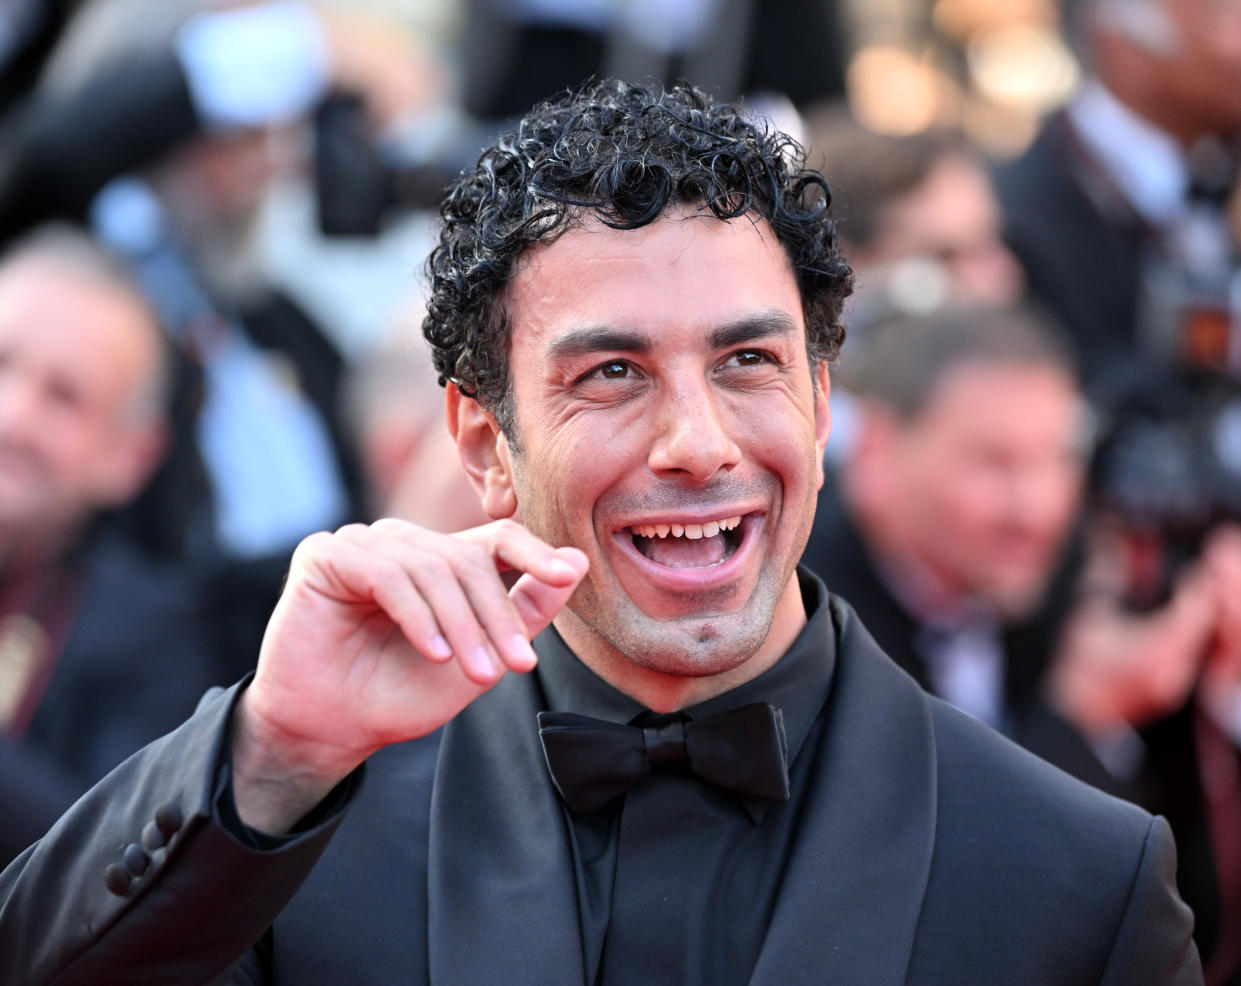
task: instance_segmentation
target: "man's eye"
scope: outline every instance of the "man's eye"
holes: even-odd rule
[[[619,360],[603,363],[596,371],[601,378],[606,379],[622,379],[628,376],[630,371],[629,363]]]
[[[764,353],[754,350],[742,350],[731,355],[730,360],[740,366],[753,366],[761,364],[767,361],[767,357]]]
[[[574,385],[580,387],[598,386],[601,382],[623,384],[627,388],[631,387],[643,378],[639,369],[626,359],[619,358],[605,361],[596,365],[575,378]],[[615,388],[606,392],[614,394]]]

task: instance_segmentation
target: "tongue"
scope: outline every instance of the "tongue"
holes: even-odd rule
[[[716,564],[725,559],[726,547],[723,534],[699,539],[690,539],[685,537],[645,538],[638,538],[639,547],[647,557],[658,564],[674,568],[704,567]]]

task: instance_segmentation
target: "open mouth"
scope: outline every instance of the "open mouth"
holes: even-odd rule
[[[699,524],[685,524],[673,523],[630,526],[629,531],[636,549],[645,557],[655,563],[672,568],[702,568],[720,564],[736,551],[742,540],[742,517],[738,515],[718,519]]]

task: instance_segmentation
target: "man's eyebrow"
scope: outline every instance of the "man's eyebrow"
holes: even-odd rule
[[[601,325],[575,329],[551,341],[545,353],[552,360],[571,359],[600,352],[623,352],[641,354],[649,353],[653,347],[649,336],[639,331],[617,327]],[[708,337],[708,345],[714,349],[723,349],[769,337],[799,334],[801,330],[787,313],[773,309],[755,313],[712,329]]]
[[[547,347],[547,356],[554,360],[567,359],[604,351],[616,351],[642,354],[650,351],[651,341],[640,332],[607,326],[595,326],[578,329],[554,339]]]
[[[710,333],[710,346],[715,349],[723,349],[773,336],[784,336],[794,334],[800,334],[800,330],[790,315],[782,311],[772,309],[756,313],[716,328]]]

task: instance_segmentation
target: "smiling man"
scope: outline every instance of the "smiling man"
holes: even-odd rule
[[[796,565],[810,529],[829,427],[827,363],[837,354],[849,271],[837,253],[823,178],[801,170],[799,148],[688,87],[660,93],[603,81],[536,109],[448,191],[425,324],[461,458],[494,524],[448,536],[391,520],[313,536],[299,547],[252,680],[208,698],[187,724],[127,762],[0,877],[0,980],[22,982],[596,984],[1200,983],[1189,912],[1176,896],[1168,825],[1082,786],[922,692],[878,650],[847,606]]]
[[[793,570],[810,523],[828,429],[826,364],[809,365],[798,287],[788,257],[766,221],[723,222],[693,206],[679,206],[659,221],[623,235],[593,221],[533,250],[509,292],[508,315],[517,329],[510,367],[518,446],[498,435],[502,468],[482,478],[491,516],[516,516],[547,543],[575,545],[587,555],[588,572],[556,627],[579,658],[604,678],[654,710],[673,711],[756,675],[777,662],[806,620]]]

